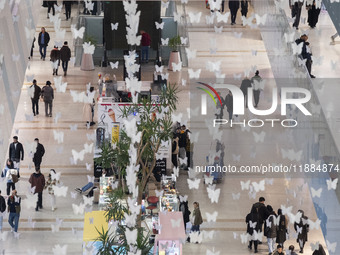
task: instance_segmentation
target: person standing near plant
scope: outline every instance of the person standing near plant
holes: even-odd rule
[[[62,62],[62,67],[64,72],[64,76],[66,76],[67,75],[68,63],[70,61],[71,57],[71,51],[69,47],[68,48],[68,43],[69,42],[65,41],[63,46],[60,50],[60,58]]]
[[[142,62],[143,64],[145,60],[146,63],[148,63],[149,57],[149,50],[151,43],[151,38],[149,34],[146,31],[142,30],[140,32],[141,36],[142,34],[141,41],[141,48]]]
[[[8,221],[9,223],[12,228],[12,232],[15,231],[13,232],[17,233],[19,222],[21,207],[21,199],[18,195],[17,197],[17,191],[13,189],[12,194],[8,199],[8,203],[7,201],[9,214]]]
[[[50,40],[50,37],[48,32],[46,32],[44,27],[42,27],[38,37],[39,51],[40,51],[41,59],[43,59],[43,61],[45,61],[46,55],[46,49]]]
[[[201,213],[198,202],[195,202],[193,203],[194,209],[191,220],[192,226],[191,231],[193,232],[200,231],[200,226],[203,222],[203,217],[202,219]]]

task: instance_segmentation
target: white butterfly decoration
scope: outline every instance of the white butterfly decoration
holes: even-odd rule
[[[68,187],[66,186],[57,187],[59,186],[53,186],[53,188],[54,194],[58,197],[62,197],[60,196],[66,197],[68,189]]]
[[[133,228],[136,224],[137,214],[132,214],[130,215],[125,212],[124,211],[125,224],[126,222],[127,227]]]
[[[62,76],[58,76],[60,77],[54,78],[54,81],[57,92],[65,93],[66,91],[67,86],[67,82],[63,83],[62,82]]]
[[[168,8],[170,1],[165,2],[161,1],[161,4],[162,8]]]
[[[322,192],[322,188],[320,188],[317,190],[315,190],[312,186],[311,189],[311,194],[313,198],[318,197],[320,198]]]
[[[25,26],[25,30],[26,38],[28,39],[32,39],[35,33],[35,29],[30,29]]]
[[[233,200],[239,200],[240,198],[241,193],[240,195],[240,193],[234,194],[236,193],[232,193],[232,196]]]
[[[85,7],[88,11],[92,11],[94,7],[94,2],[93,4],[92,0],[86,0],[84,1],[85,3]]]
[[[111,23],[111,28],[112,32],[113,30],[117,30],[118,28],[119,23],[117,22],[115,23]]]
[[[288,207],[286,207],[283,205],[281,205],[282,213],[283,215],[287,215],[291,214],[292,209],[293,207],[292,206]]]
[[[249,25],[251,28],[253,25],[252,20],[253,22],[254,17],[252,16],[248,18],[247,18],[244,16],[241,17],[243,24],[243,26]]]
[[[244,244],[248,243],[250,235],[249,237],[249,234],[245,233],[244,233],[240,235],[242,245],[243,244]]]
[[[284,35],[285,41],[286,43],[290,43],[296,41],[294,40],[295,38],[295,31],[291,32],[293,33],[285,33]]]
[[[257,183],[258,182],[252,182],[252,186],[253,186],[255,192],[258,193],[260,191],[264,191],[265,189],[265,180],[261,180],[261,181]]]
[[[213,24],[214,24],[215,15],[212,13],[210,15],[206,15],[206,24],[210,25]]]
[[[72,155],[75,163],[76,165],[78,160],[82,161],[84,160],[85,150],[80,150],[82,151],[78,152],[77,151],[72,149]]]
[[[263,143],[264,141],[264,139],[266,134],[263,130],[262,132],[258,134],[259,133],[253,132],[254,139],[256,143],[260,143],[258,142]]]
[[[180,202],[186,202],[187,201],[188,195],[184,195],[184,196],[179,195]]]
[[[56,255],[67,255],[67,249],[68,245],[64,245],[62,246],[58,244],[59,245],[55,245],[53,249],[52,247],[53,254]]]
[[[333,181],[332,179],[326,180],[326,181],[328,189],[329,190],[334,189],[332,190],[336,190],[338,182],[338,178],[335,178]]]
[[[238,155],[232,154],[233,160],[233,161],[238,162],[240,162],[241,156],[242,155]]]
[[[180,40],[182,45],[186,45],[188,42],[188,37],[180,37]]]
[[[114,62],[116,63],[110,62],[111,69],[118,69],[119,61]]]
[[[229,18],[230,12],[226,12],[225,14],[221,14],[220,12],[216,12],[216,16],[218,24],[220,22],[222,22],[227,23]]]
[[[180,62],[176,64],[177,63],[172,62],[173,72],[181,71],[182,67],[182,63],[180,60]]]
[[[282,157],[283,159],[287,158],[292,161],[294,161],[294,160],[299,162],[300,160],[301,162],[301,159],[303,151],[301,150],[296,152],[292,149],[288,150],[281,149]]]
[[[256,230],[253,231],[252,240],[256,241],[257,240],[261,242],[263,238],[263,232],[259,232],[261,231],[257,232]]]
[[[336,245],[337,247],[337,242],[331,243],[327,240],[326,239],[327,248],[329,252],[335,253]]]
[[[155,190],[156,196],[157,197],[162,197],[164,192],[164,190],[158,191],[160,190]]]
[[[201,71],[201,69],[199,69],[195,71],[192,69],[188,69],[189,78],[192,79],[199,79]]]
[[[183,114],[181,113],[177,114],[172,114],[171,118],[172,116],[172,120],[175,124],[177,122],[181,123],[182,118]]]
[[[181,14],[174,12],[173,11],[174,22],[180,22],[181,18]]]
[[[195,49],[190,50],[189,48],[185,48],[185,49],[187,56],[188,59],[192,59],[196,58],[197,50]]]
[[[60,30],[57,30],[55,31],[56,35],[56,39],[64,39],[65,37],[66,30],[64,29]]]
[[[35,208],[37,200],[37,198],[38,194],[27,193],[27,198],[23,200],[23,202],[25,205],[27,209],[34,208]]]
[[[13,62],[18,62],[20,58],[20,54],[17,55],[13,54],[12,53],[12,58]]]
[[[57,6],[59,5],[54,4],[55,11],[57,12],[61,12],[62,10],[63,5]]]
[[[76,124],[72,125],[70,124],[69,126],[71,131],[77,131],[77,129],[78,125]]]
[[[85,204],[81,203],[79,205],[73,204],[72,205],[73,210],[74,214],[78,215],[79,214],[84,214],[85,206]]]
[[[241,186],[241,190],[249,190],[250,184],[251,181],[249,180],[245,182],[241,181],[240,182]]]
[[[215,33],[220,34],[221,34],[223,30],[223,26],[220,27],[214,26],[214,29]]]
[[[210,231],[203,230],[202,232],[204,240],[205,239],[211,239],[211,241],[214,237],[215,232],[214,230]]]
[[[94,176],[87,175],[88,182],[90,182],[94,183]]]
[[[171,222],[172,228],[178,228],[183,225],[182,218],[180,218],[176,220],[172,219],[171,218]]]
[[[188,182],[189,189],[198,189],[199,187],[199,186],[201,179],[194,178],[196,179],[193,180],[187,179],[187,184]]]
[[[5,231],[1,233],[0,231],[0,240],[4,241],[5,242],[7,240],[8,232],[6,231]]]
[[[77,193],[75,192],[70,192],[70,193],[72,199],[76,199],[77,197]]]
[[[216,62],[211,61],[207,61],[206,65],[206,69],[211,72],[218,72],[220,71],[221,61],[214,61]]]
[[[161,38],[161,43],[163,46],[167,46],[169,42],[169,38],[164,38],[166,39]]]
[[[294,42],[295,43],[291,43],[291,46],[293,51],[293,55],[297,55],[301,54],[303,46],[303,42],[302,42],[299,44],[298,45]]]
[[[84,43],[83,44],[84,53],[86,54],[93,54],[95,49],[95,46],[90,43],[92,42],[86,42]]]
[[[314,223],[312,220],[308,219],[308,223],[311,231],[312,230],[314,229],[318,230],[320,226],[321,222],[320,218],[319,220],[318,218]]]
[[[164,66],[161,66],[155,65],[156,73],[162,73],[163,71]]]
[[[179,177],[179,168],[177,167],[173,167],[173,172],[176,177]]]
[[[135,245],[137,240],[137,229],[129,230],[131,229],[126,228],[125,233],[126,238],[128,245]]]
[[[93,145],[95,145],[93,143],[89,144],[85,143],[84,146],[85,153],[92,153],[93,149]]]
[[[57,144],[63,143],[64,137],[64,132],[60,131],[53,130],[54,137],[54,141],[55,140],[59,143]]]
[[[267,14],[264,14],[262,17],[257,14],[255,14],[256,22],[257,25],[265,25],[267,18]]]
[[[298,223],[300,222],[302,214],[303,213],[299,212],[298,213],[294,215],[293,213],[287,213],[287,215],[291,224]]]
[[[51,225],[51,229],[52,233],[54,233],[59,232],[60,228],[60,225],[52,224]]]
[[[222,2],[222,0],[215,0],[217,1],[212,0],[208,0],[209,5],[210,9],[210,10],[214,11],[215,10],[220,10]],[[218,13],[220,12],[215,12]]]
[[[207,212],[206,213],[207,222],[209,223],[210,222],[216,222],[217,216],[218,216],[218,212],[216,211],[215,211],[211,214]]]
[[[128,197],[128,204],[130,212],[135,214],[139,214],[141,206],[139,204],[138,206],[135,198],[131,199],[133,198]]]
[[[155,21],[156,30],[157,29],[161,29],[161,31],[164,27],[164,22],[159,23]]]
[[[243,33],[242,32],[236,33],[238,32],[234,32],[234,37],[238,39],[242,38]]]
[[[126,120],[123,121],[124,126],[127,134],[131,139],[131,141],[132,143],[139,142],[141,138],[142,133],[140,132],[138,132],[137,123],[137,122],[136,118],[132,118],[134,119],[128,121]]]
[[[211,187],[212,186],[208,186],[207,188],[208,196],[212,204],[213,203],[218,203],[219,198],[220,194],[220,189],[216,189]]]
[[[189,17],[190,23],[199,23],[200,21],[200,17],[201,19],[202,12],[195,13],[191,12],[188,13]]]
[[[188,2],[188,0],[181,0],[181,4],[187,4]]]
[[[190,243],[201,243],[203,239],[203,233],[201,233],[198,231],[193,231],[195,232],[191,232],[189,235],[190,239]]]
[[[319,244],[320,246],[319,241],[318,241],[314,244],[315,243],[310,243],[311,249],[313,253],[315,250],[319,250]]]
[[[20,16],[18,15],[16,16],[12,16],[13,23],[18,23],[18,22],[20,18]]]

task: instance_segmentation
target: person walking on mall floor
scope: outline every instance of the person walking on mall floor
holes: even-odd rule
[[[295,42],[298,46],[301,42],[303,44],[301,54],[298,56],[307,62],[305,63],[307,70],[311,78],[315,78],[315,76],[311,74],[313,60],[312,62],[312,54],[309,45],[310,44],[306,41],[308,40],[308,36],[306,34],[302,34],[300,38],[295,41]]]
[[[246,0],[242,0],[240,1],[241,5],[241,15],[245,17],[247,17],[248,9],[248,2],[250,1]]]
[[[53,46],[55,47],[51,50],[50,57],[50,61],[52,62],[53,70],[53,75],[58,75],[58,68],[60,64],[60,52],[57,46]]]
[[[265,222],[265,227],[264,234],[267,238],[267,239],[269,254],[270,255],[274,252],[277,234],[278,227],[275,223],[274,216],[276,219],[276,214],[273,209],[272,206],[268,205],[267,204],[267,209],[269,213],[269,215]]]
[[[240,7],[240,1],[238,0],[229,0],[229,7],[231,14],[231,25],[235,25],[236,23],[236,19],[238,10]]]
[[[279,218],[278,223],[279,221],[277,235],[276,239],[276,243],[280,244],[283,248],[284,246],[284,242],[286,241],[287,233],[288,221],[285,215],[282,214],[282,209],[278,209],[278,216]]]
[[[256,108],[258,107],[259,99],[260,99],[260,95],[262,88],[261,90],[260,84],[262,81],[262,79],[260,75],[258,69],[255,73],[255,77],[254,75],[251,79],[251,82],[253,90],[254,100],[255,105],[253,106]]]
[[[44,101],[45,105],[45,116],[48,117],[52,117],[52,108],[54,96],[54,91],[52,87],[51,88],[51,83],[50,81],[46,81],[46,84],[42,89],[41,95]]]
[[[274,255],[285,255],[285,251],[284,253],[283,248],[281,245],[277,245],[277,249],[276,250],[273,254]]]
[[[94,87],[90,87],[90,89],[86,91],[86,96],[92,101],[84,102],[83,111],[83,118],[85,122],[86,120],[86,126],[89,127],[95,125],[95,122],[93,121],[94,115],[95,99],[95,92]]]
[[[253,204],[252,206],[251,213],[255,207],[256,208],[258,209],[259,219],[259,229],[261,233],[263,231],[262,228],[264,221],[268,218],[269,214],[267,207],[265,205],[265,199],[264,197],[260,197],[259,200],[259,202]],[[261,242],[258,243],[261,244]]]
[[[183,215],[184,229],[185,231],[186,229],[186,225],[189,221],[190,223],[190,215],[191,213],[188,206],[188,201],[181,201],[179,207],[179,211],[181,211]]]
[[[29,60],[33,58],[33,54],[34,44],[36,40],[36,38],[34,37],[31,48],[30,55],[28,58]]]
[[[248,108],[248,88],[251,88],[252,86],[252,84],[249,78],[247,77],[245,77],[242,81],[240,88],[241,92],[242,91],[244,95],[245,105],[245,107]]]
[[[13,162],[15,168],[19,169],[20,167],[20,160],[24,160],[24,150],[22,144],[18,141],[18,137],[17,136],[13,136],[13,143],[10,144],[9,149],[9,157]]]
[[[258,207],[254,207],[250,210],[252,211],[246,216],[247,232],[250,236],[253,236],[255,230],[257,233],[261,232],[261,222],[259,213],[259,209]],[[253,240],[253,239],[249,241],[248,249],[252,250],[252,246],[254,243],[254,253],[258,253],[258,240]]]
[[[316,27],[316,25],[318,22],[319,15],[321,10],[321,0],[306,0],[306,8],[308,12],[308,17],[307,21],[309,25],[312,29]]]
[[[179,143],[178,145],[179,139],[178,134],[177,132],[173,134],[172,147],[172,162],[174,167],[177,168],[178,166],[178,159],[179,147]]]
[[[303,253],[304,246],[305,244],[308,240],[308,234],[309,230],[308,217],[304,215],[304,211],[302,210],[298,210],[301,214],[300,222],[298,223],[295,222],[294,224],[294,228],[298,235],[297,236],[297,242],[299,245],[300,249],[300,253]]]
[[[8,221],[12,229],[11,228],[11,232],[13,232],[17,233],[18,228],[21,209],[21,197],[18,196],[16,190],[14,190],[13,189],[11,197],[10,195],[7,202],[8,207],[9,217],[8,216]]]
[[[315,250],[312,254],[313,255],[326,255],[326,253],[322,245],[320,243],[319,245],[319,249]]]
[[[48,44],[50,40],[50,37],[48,31],[47,33],[44,27],[42,27],[40,32],[38,38],[39,51],[41,56],[41,60],[42,58],[44,62],[45,61],[46,55],[46,51]]]
[[[229,120],[232,120],[233,116],[233,96],[231,91],[229,89],[229,91],[225,99],[225,103],[227,108],[227,110],[229,114]]]
[[[39,140],[40,139],[36,138],[34,140],[36,144],[36,149],[33,156],[33,160],[35,167],[35,168],[39,168],[40,170],[40,166],[42,161],[42,157],[44,156],[45,152],[44,146],[40,143],[39,144]]]
[[[149,57],[149,50],[151,43],[151,38],[149,34],[145,31],[144,30],[140,30],[140,34],[142,35],[141,40],[141,59],[142,63],[148,63]]]
[[[68,48],[68,43],[69,42],[65,41],[63,46],[60,50],[60,59],[62,63],[62,67],[64,72],[64,76],[66,76],[67,75],[68,63],[70,61],[71,57],[71,51],[69,47]]]
[[[71,9],[73,2],[74,1],[63,1],[63,6],[64,4],[65,8],[66,21],[71,18]]]
[[[54,5],[58,6],[57,1],[47,1],[48,10],[47,14],[47,18],[49,18],[49,14],[52,8],[52,14],[54,17],[55,13],[55,9]]]
[[[297,255],[297,252],[296,254],[294,245],[290,245],[289,248],[290,255]]]
[[[289,5],[291,10],[291,14],[292,18],[295,18],[293,25],[296,29],[297,30],[298,30],[301,17],[302,6],[304,5],[304,0],[299,1],[295,0],[289,0]]]
[[[200,226],[203,222],[203,217],[202,219],[201,213],[198,202],[195,202],[193,203],[194,209],[191,219],[192,228],[191,229],[192,232],[196,232],[196,231],[200,232]]]
[[[34,188],[35,186],[34,193],[34,194],[38,193],[38,198],[36,206],[35,211],[38,211],[39,207],[41,209],[43,208],[42,203],[42,196],[43,190],[45,186],[45,178],[43,174],[41,173],[40,168],[36,168],[35,173],[32,173],[29,179],[29,183],[31,184],[31,188]]]
[[[44,189],[47,189],[48,192],[51,200],[52,211],[56,211],[54,210],[57,209],[56,204],[56,198],[54,192],[54,186],[56,186],[59,182],[55,177],[56,173],[54,169],[51,169],[49,174],[48,179],[46,182]]]
[[[3,223],[3,214],[6,210],[6,203],[4,198],[1,194],[1,189],[0,191],[0,233],[2,233]]]
[[[8,179],[7,180],[7,196],[11,195],[10,194],[10,189],[15,190],[15,183],[18,182],[19,178],[20,178],[19,171],[19,170],[14,168],[14,165],[12,160],[11,159],[7,159],[5,168],[3,170],[0,177]]]
[[[39,100],[41,93],[41,89],[37,84],[37,82],[34,78],[33,83],[30,87],[30,89],[33,89],[33,92],[31,96],[32,108],[33,114],[34,116],[39,115]]]
[[[186,155],[187,138],[188,134],[187,130],[185,125],[182,125],[180,130],[179,133],[179,156],[181,159],[185,159]],[[180,164],[180,167],[184,167],[184,164]]]

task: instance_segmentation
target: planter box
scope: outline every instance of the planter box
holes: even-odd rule
[[[173,51],[171,52],[170,53],[170,54],[168,66],[168,70],[172,71],[173,70],[172,63],[178,64],[181,60],[180,58],[180,54],[179,51]]]

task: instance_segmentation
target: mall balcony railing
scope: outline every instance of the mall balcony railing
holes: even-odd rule
[[[306,116],[297,109],[291,109],[288,111],[287,118],[293,118],[298,121],[298,127],[290,129],[294,139],[294,151],[304,150],[300,163],[305,164],[321,161],[321,163],[340,165],[340,156],[338,148],[325,114],[323,107],[321,107],[319,99],[315,89],[317,86],[318,81],[310,78],[305,64],[301,64],[301,60],[298,55],[294,55],[292,44],[295,45],[295,40],[299,38],[300,34],[296,32],[293,42],[287,43],[284,37],[296,31],[290,25],[285,11],[275,5],[276,0],[259,0],[253,2],[255,12],[261,16],[267,14],[267,20],[264,26],[260,26],[261,34],[266,48],[277,87],[298,87],[308,89],[311,93],[311,99],[307,105],[307,109],[312,112],[312,116]],[[281,52],[278,57],[278,52]]]

